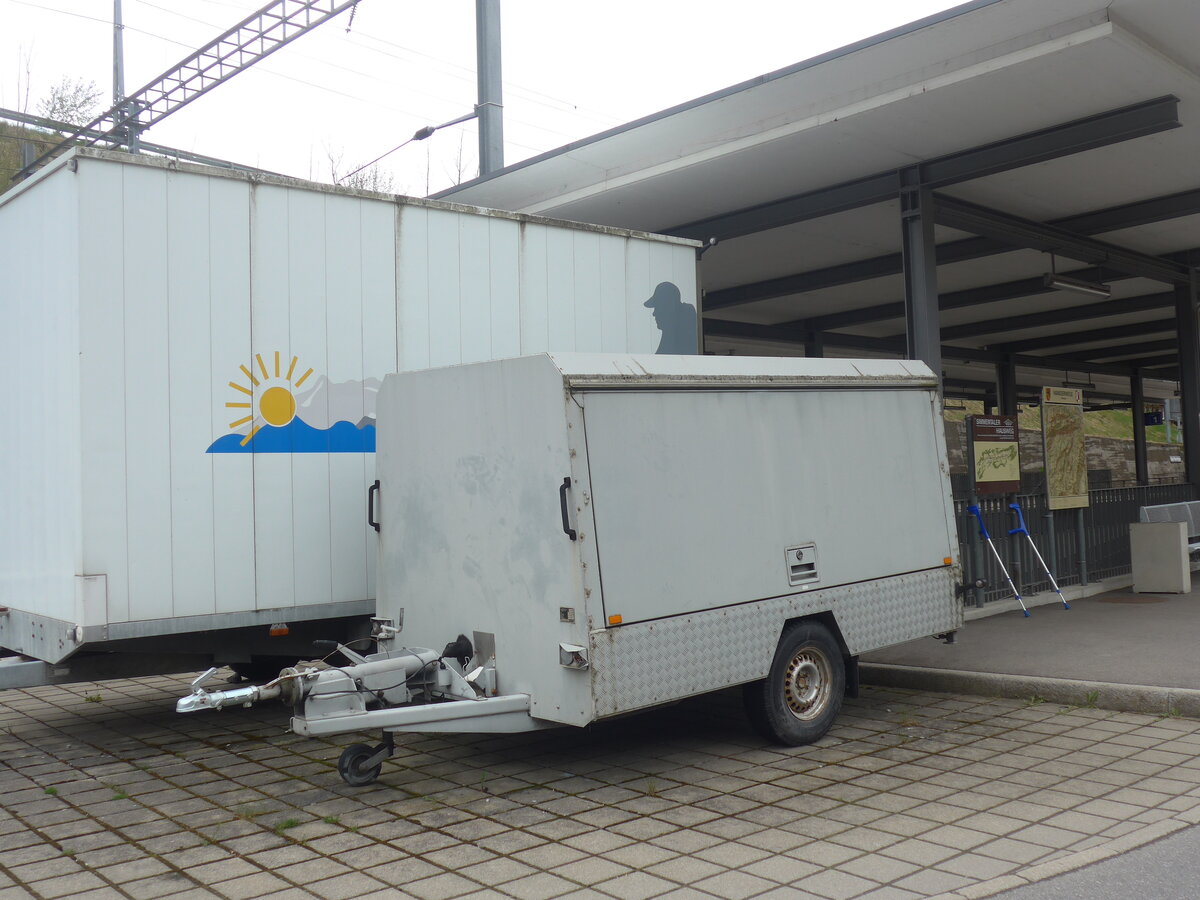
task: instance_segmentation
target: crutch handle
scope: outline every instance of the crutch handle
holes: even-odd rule
[[[1021,534],[1029,535],[1020,505],[1016,502],[1009,504],[1009,508],[1015,511],[1019,523],[1017,528],[1009,530],[1008,535]]]
[[[986,541],[990,541],[990,537],[987,531],[979,506],[974,504],[967,507],[968,513],[974,515],[978,520],[981,537]]]

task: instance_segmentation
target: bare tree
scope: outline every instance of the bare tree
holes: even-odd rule
[[[64,75],[57,85],[53,86],[46,97],[38,101],[37,108],[39,114],[45,117],[77,126],[85,125],[96,117],[102,93],[93,80],[72,79]]]
[[[396,193],[394,175],[381,169],[376,165],[371,165],[361,168],[357,166],[345,166],[350,175],[341,175],[343,154],[341,150],[335,151],[327,144],[324,148],[330,171],[330,179],[333,183],[348,187],[381,193]]]
[[[462,183],[467,176],[467,161],[464,156],[464,143],[465,137],[464,133],[460,131],[459,136],[459,142],[456,154],[452,160],[450,165],[446,166],[446,173],[450,178],[453,185],[458,185]]]
[[[31,78],[31,71],[32,49],[26,50],[23,44],[18,49],[19,56],[16,86],[17,98],[16,108],[19,112],[28,113]]]

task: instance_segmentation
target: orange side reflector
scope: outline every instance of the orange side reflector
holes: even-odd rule
[[[290,632],[289,626],[285,623],[271,625],[269,632],[269,636],[287,636]]]
[[[622,623],[623,619],[621,615],[617,614],[618,615],[610,615],[608,618],[608,625],[618,625]]]
[[[944,565],[948,565],[947,566],[951,565],[953,561],[951,557],[946,557],[943,561]]]

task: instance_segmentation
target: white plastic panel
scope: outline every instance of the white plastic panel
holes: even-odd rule
[[[211,331],[208,379],[213,388],[207,413],[196,410],[197,419],[208,422],[211,429],[203,442],[188,449],[198,456],[211,439],[224,432],[245,410],[225,405],[246,400],[229,386],[229,381],[245,382],[236,366],[252,359],[251,286],[251,187],[240,181],[211,178],[209,182],[209,276],[211,285],[209,313]],[[220,456],[204,453],[212,472],[215,601],[217,613],[254,609],[255,569],[254,457],[248,454],[225,454]]]
[[[80,563],[79,433],[79,353],[77,180],[65,172],[0,206],[0,303],[5,322],[21,326],[0,325],[0,376],[5,386],[0,396],[0,418],[5,435],[0,441],[0,605],[20,609],[36,608],[45,615],[71,621],[76,614],[74,576]]]
[[[290,249],[289,190],[263,184],[254,188],[251,221],[251,353],[237,358],[227,352],[222,368],[230,380],[244,387],[258,387],[254,381],[262,382],[253,356],[278,349],[290,357],[296,355],[303,368],[314,366],[313,347],[293,345],[289,301],[291,256]],[[253,453],[255,592],[247,599],[260,609],[290,606],[296,594],[293,563],[293,491],[291,454]],[[240,399],[238,391],[227,389],[226,397]],[[241,411],[230,411],[231,423]],[[215,462],[219,466],[227,462],[223,457]]]
[[[353,198],[325,195],[324,257],[326,265],[322,290],[329,307],[323,311],[326,320],[327,348],[326,371],[330,384],[347,391],[346,413],[355,424],[370,412],[365,395],[363,280],[375,277],[380,269],[390,274],[392,253],[390,242],[385,252],[367,262],[362,249],[362,210],[370,205]],[[362,453],[313,454],[327,463],[327,488],[324,496],[329,596],[333,601],[367,598],[365,564],[368,536],[363,509],[368,454]],[[390,218],[385,229],[390,233]],[[357,384],[357,392],[348,391]]]
[[[491,325],[491,338],[488,358],[495,359],[509,358],[522,354],[522,338],[521,334],[522,314],[518,300],[521,290],[520,246],[524,228],[515,222],[497,217],[488,217],[489,274],[490,278],[488,315]]]
[[[348,246],[328,243],[327,196],[316,192],[288,190],[287,233],[288,246],[287,289],[287,340],[273,345],[260,344],[257,350],[266,362],[269,377],[263,383],[285,383],[291,356],[297,356],[299,369],[314,368],[310,382],[328,389],[315,395],[297,414],[314,427],[332,420],[331,408],[336,382],[330,376],[330,356],[346,349],[345,343],[335,351],[333,346],[343,334],[330,323],[340,317],[345,300],[339,288],[327,281],[334,251],[347,252]],[[298,606],[322,603],[331,600],[330,457],[328,453],[264,454],[285,461],[290,466],[291,526],[290,530],[294,601]],[[269,510],[271,501],[258,492],[256,502]],[[287,529],[281,520],[264,526]],[[288,388],[300,399],[294,381]],[[351,297],[349,315],[356,318]],[[280,352],[278,369],[273,354]],[[260,597],[259,608],[267,606]]]
[[[129,620],[129,567],[127,533],[126,452],[126,345],[124,299],[125,234],[121,226],[96,227],[95,223],[111,222],[113,211],[123,208],[123,168],[80,161],[78,174],[80,243],[79,270],[87,277],[87,293],[78,295],[81,349],[80,397],[83,540],[83,571],[79,574],[106,575],[108,622]]]
[[[398,356],[400,344],[397,335],[399,316],[397,258],[397,227],[399,219],[397,208],[389,204],[363,203],[360,208],[362,226],[361,237],[361,257],[364,262],[364,275],[362,285],[363,311],[363,371],[368,379],[380,379],[401,366]],[[374,531],[366,532],[367,488],[375,479],[375,454],[365,454],[364,459],[364,479],[348,513],[348,528],[362,528],[365,536],[365,560],[366,598],[376,598],[376,559],[377,543]],[[356,565],[356,560],[350,558],[335,561],[335,574],[344,566],[350,569]],[[348,592],[352,590],[353,580],[338,578],[334,581]],[[370,400],[371,412],[376,412],[377,395]],[[343,520],[340,516],[335,522],[335,527]]]
[[[126,474],[126,497],[129,550],[129,619],[149,619],[170,616],[172,591],[171,468],[168,332],[168,304],[169,288],[166,239],[167,206],[165,178],[163,172],[130,167],[123,171],[124,282]]]
[[[196,451],[211,442],[214,385],[211,373],[212,343],[212,288],[210,281],[212,211],[208,194],[213,180],[194,175],[174,173],[166,175],[166,209],[192,211],[189,215],[174,216],[166,233],[165,265],[170,273],[166,292],[169,432],[171,487],[169,501],[171,546],[171,614],[178,616],[216,613],[216,559],[212,456]]]

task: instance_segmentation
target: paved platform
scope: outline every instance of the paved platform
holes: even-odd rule
[[[0,900],[19,898],[276,898],[392,898],[493,900],[750,898],[907,900],[935,896],[978,898],[1116,853],[1200,822],[1200,720],[1040,702],[866,687],[819,746],[787,749],[766,744],[746,725],[736,690],[592,728],[509,736],[407,736],[375,786],[352,790],[335,774],[336,755],[354,736],[314,741],[287,732],[287,712],[278,706],[179,717],[172,708],[187,679],[164,677],[0,692]]]
[[[1001,613],[968,621],[952,646],[928,638],[865,655],[862,676],[868,682],[926,690],[964,692],[1021,698],[1039,697],[1051,701],[1157,714],[1181,714],[1200,717],[1200,667],[1196,663],[1200,624],[1200,581],[1190,594],[1134,594],[1128,587],[1080,599],[1071,597],[1079,591],[1066,591],[1071,609],[1064,609],[1052,593],[1025,599],[1035,604],[1026,618],[1011,600]]]

